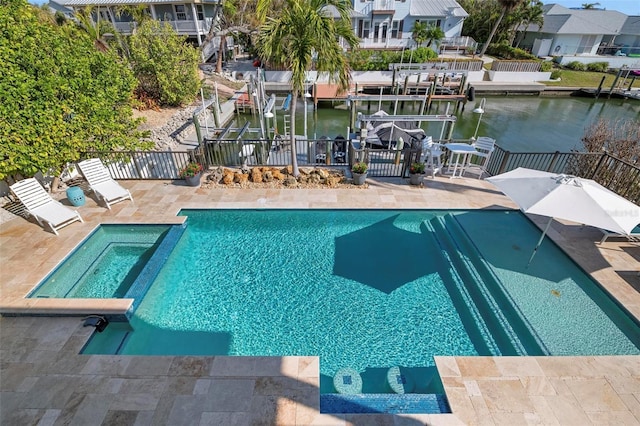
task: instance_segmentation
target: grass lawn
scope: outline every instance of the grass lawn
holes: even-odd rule
[[[598,87],[603,76],[606,76],[605,81],[602,87],[604,89],[609,89],[615,80],[615,74],[605,74],[597,72],[581,71],[576,71],[565,69],[561,69],[560,81],[544,82],[545,85],[550,86],[575,87],[580,88],[596,88]]]

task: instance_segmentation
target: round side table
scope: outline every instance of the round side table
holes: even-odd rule
[[[84,205],[86,201],[84,191],[79,187],[69,187],[66,191],[67,198],[73,206],[79,207]]]

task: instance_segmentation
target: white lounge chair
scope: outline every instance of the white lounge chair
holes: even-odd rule
[[[77,163],[78,167],[81,173],[85,178],[96,195],[98,199],[103,199],[108,209],[111,209],[110,205],[124,200],[129,199],[133,202],[133,198],[130,192],[115,181],[111,176],[109,172],[99,158],[94,158]]]
[[[77,211],[73,210],[57,201],[52,198],[44,189],[36,179],[32,178],[28,178],[20,181],[10,186],[11,190],[26,208],[27,212],[35,218],[41,226],[48,225],[55,234],[58,235],[57,230],[76,221],[84,222]]]

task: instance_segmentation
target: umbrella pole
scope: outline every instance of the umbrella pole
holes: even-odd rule
[[[534,249],[532,254],[527,264],[527,268],[528,268],[533,259],[537,252],[537,250],[541,244],[550,226],[553,219],[552,217],[551,217],[546,226],[537,244]]]

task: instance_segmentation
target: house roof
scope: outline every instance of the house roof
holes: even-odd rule
[[[58,4],[69,7],[70,6],[76,6],[99,5],[103,6],[118,5],[147,4],[172,4],[176,1],[166,0],[55,0]],[[203,0],[194,2],[198,4],[203,3],[217,3],[217,0]],[[193,1],[188,1],[187,3],[193,3]]]
[[[623,26],[627,20],[627,15],[620,12],[596,9],[569,9],[557,4],[550,4],[543,7],[544,13],[544,23],[541,29],[538,25],[531,25],[527,30],[555,34],[579,34],[586,35],[590,34],[601,35],[613,35],[620,34]]]
[[[640,35],[640,16],[628,16],[621,30],[620,29],[620,34],[635,35]]]
[[[458,17],[467,17],[468,13],[454,0],[412,0],[410,6],[410,10],[409,14],[412,16],[439,17],[453,16]]]
[[[329,5],[325,7],[322,9],[326,11],[335,19],[339,18],[339,14],[335,6],[331,5]],[[362,18],[367,16],[355,10],[352,10],[350,14],[351,19],[352,18]]]
[[[73,15],[74,11],[71,9],[64,6],[53,1],[49,1],[51,2],[47,3],[47,7],[55,13],[56,12],[60,12],[64,14],[69,16]]]

